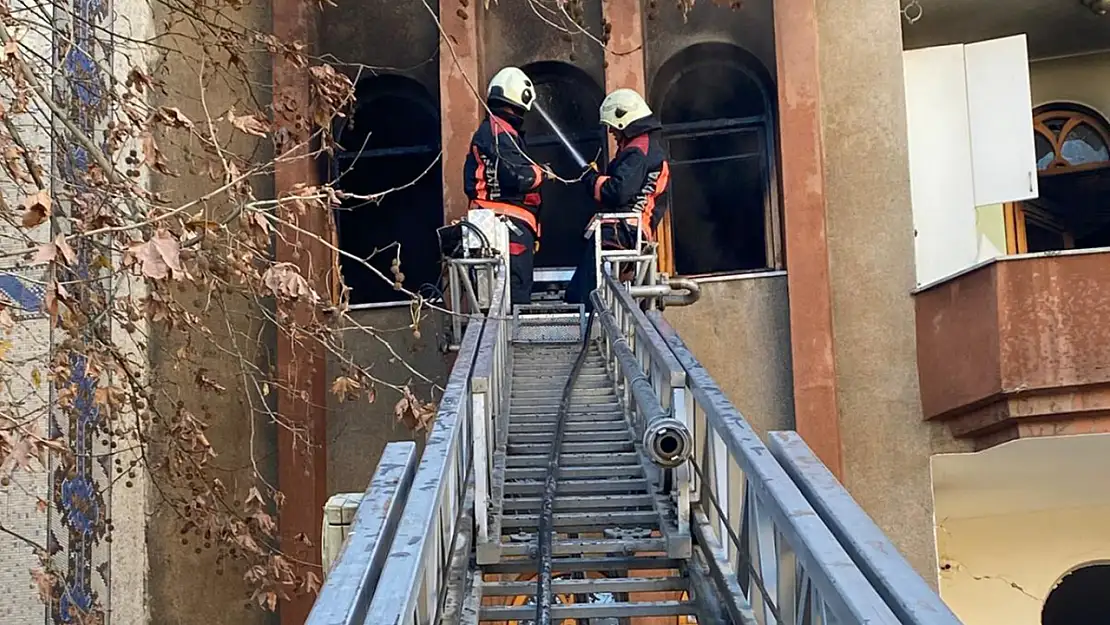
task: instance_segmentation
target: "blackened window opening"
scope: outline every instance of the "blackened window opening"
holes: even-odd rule
[[[758,62],[745,51],[727,44],[696,44],[678,53],[661,67],[654,82],[652,100],[662,122],[670,158],[672,182],[669,198],[673,231],[673,252],[676,272],[684,276],[768,269],[775,266],[775,245],[769,245],[770,217],[777,214],[773,178],[772,110],[767,87],[770,82]]]
[[[1110,616],[1110,565],[1094,565],[1081,568],[1065,576],[1049,594],[1042,609],[1041,619],[1042,625],[1083,625],[1109,622]]]
[[[599,108],[604,95],[597,83],[581,69],[563,62],[544,61],[522,67],[535,84],[538,102],[569,138],[579,153],[588,161],[597,159],[600,164],[604,159],[605,134],[599,125]],[[544,185],[542,192],[542,237],[540,250],[536,257],[535,267],[574,267],[580,259],[585,241],[582,234],[595,209],[595,203],[589,190],[582,184],[569,185],[550,183]],[[532,112],[525,119],[524,129],[531,158],[538,163],[549,165],[556,174],[565,179],[575,179],[583,172],[538,113]]]
[[[428,296],[438,294],[440,270],[436,230],[443,225],[442,176],[438,160],[440,149],[440,128],[437,103],[422,85],[402,76],[383,75],[361,81],[356,88],[356,105],[350,118],[337,129],[336,135],[340,148],[332,162],[332,177],[343,191],[364,197],[389,191],[379,202],[348,198],[336,211],[339,246],[346,254],[340,256],[340,266],[345,283],[350,289],[350,304],[386,303],[410,299],[382,276],[392,280],[396,275],[391,268],[395,259],[400,258],[399,274],[405,289]],[[375,268],[381,275],[367,267],[366,263]]]

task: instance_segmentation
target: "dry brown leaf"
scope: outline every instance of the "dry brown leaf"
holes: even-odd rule
[[[174,235],[167,230],[159,229],[150,240],[132,245],[129,249],[124,263],[129,266],[137,264],[140,272],[144,277],[156,280],[171,278],[180,279],[184,274],[180,257],[180,244]]]
[[[40,600],[49,606],[54,593],[55,579],[54,575],[43,569],[35,568],[30,571],[33,583],[35,587],[38,591]]]
[[[36,252],[32,260],[33,264],[41,264],[53,262],[57,256],[57,246],[53,243],[45,243],[40,245],[36,248]]]
[[[277,263],[268,268],[263,275],[263,283],[270,292],[278,297],[292,300],[305,299],[314,303],[319,299],[317,294],[312,290],[307,281],[301,276],[297,267],[291,263]]]
[[[334,380],[330,391],[339,398],[341,402],[357,397],[361,388],[361,384],[355,380],[345,376],[339,376]]]
[[[19,53],[19,49],[18,42],[14,40],[10,40],[5,43],[4,48],[4,55],[6,60],[17,58]]]
[[[407,386],[402,389],[402,397],[394,406],[395,417],[409,428],[417,432],[428,430],[434,420],[436,409],[434,404],[420,401]]]
[[[179,109],[175,107],[160,107],[158,110],[158,119],[169,126],[177,128],[186,128],[190,129],[194,127],[193,122]]]
[[[245,503],[248,507],[253,506],[263,507],[265,503],[264,499],[257,487],[252,486],[249,490]]]
[[[52,201],[48,190],[40,190],[37,192],[27,197],[23,202],[23,206],[25,211],[22,218],[22,225],[26,228],[31,228],[39,225],[45,222],[51,214],[52,210]]]
[[[5,304],[0,310],[0,328],[6,333],[10,334],[13,329],[14,329],[15,323],[14,319],[9,309]]]
[[[225,119],[240,131],[246,134],[259,137],[265,137],[272,129],[270,122],[262,117],[252,114],[248,114],[240,116],[236,116],[232,110],[229,110]]]
[[[59,233],[54,240],[53,244],[57,252],[57,254],[61,256],[61,260],[67,265],[73,266],[76,261],[76,252],[67,242],[64,236]]]

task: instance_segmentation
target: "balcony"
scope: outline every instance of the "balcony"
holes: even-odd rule
[[[972,440],[978,450],[1019,438],[1110,432],[1110,248],[1072,252],[1022,255],[992,260],[918,290],[915,295],[919,374],[924,418],[946,421],[955,437]]]

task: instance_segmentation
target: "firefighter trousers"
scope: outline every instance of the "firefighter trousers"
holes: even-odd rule
[[[533,284],[533,273],[536,239],[534,233],[528,225],[522,221],[509,217],[519,232],[509,229],[509,241],[510,253],[509,272],[511,301],[513,305],[526,305],[530,303]]]

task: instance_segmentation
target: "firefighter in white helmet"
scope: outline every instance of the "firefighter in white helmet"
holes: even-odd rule
[[[490,82],[487,94],[487,104],[490,112],[473,135],[464,168],[464,187],[472,209],[488,209],[508,218],[510,229],[510,288],[512,304],[529,304],[531,297],[534,255],[538,248],[541,231],[539,216],[541,204],[540,187],[546,172],[527,157],[525,138],[522,131],[524,117],[532,108],[536,95],[533,83],[523,71],[515,67],[506,67],[498,72]]]
[[[661,136],[661,126],[642,96],[632,89],[618,89],[608,95],[600,106],[600,122],[616,140],[617,152],[603,174],[590,168],[582,178],[597,203],[597,213],[638,212],[641,216],[639,223],[645,240],[654,242],[656,231],[668,207],[664,197],[669,187],[670,172]],[[566,292],[567,302],[584,304],[588,310],[591,306],[588,295],[596,288],[594,243],[591,239]],[[601,229],[602,247],[610,249],[629,249],[636,244],[635,223],[604,224]]]

